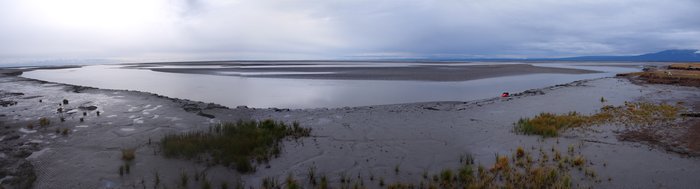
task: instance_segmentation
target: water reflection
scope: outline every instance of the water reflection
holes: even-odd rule
[[[288,108],[305,108],[359,106],[434,101],[464,101],[495,97],[504,91],[519,92],[534,88],[540,88],[580,80],[611,76],[619,72],[635,71],[639,68],[627,68],[603,66],[580,66],[607,72],[592,74],[535,74],[492,78],[455,82],[409,81],[345,80],[292,79],[272,78],[258,78],[196,74],[187,74],[156,72],[145,69],[127,69],[119,65],[98,65],[78,68],[51,70],[40,70],[24,73],[23,77],[70,84],[110,89],[120,89],[144,91],[177,98],[216,103],[231,107],[242,105],[261,108],[273,107]],[[569,65],[544,65],[548,66],[571,66]]]

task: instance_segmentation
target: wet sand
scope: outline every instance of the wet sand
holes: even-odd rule
[[[291,62],[284,64],[274,62],[266,64],[222,63],[217,64],[211,63],[205,65],[222,66],[218,68],[147,68],[153,71],[174,73],[200,74],[234,76],[257,77],[283,78],[310,79],[368,80],[400,80],[423,81],[463,81],[497,77],[530,74],[552,73],[569,74],[577,74],[598,73],[594,71],[575,69],[533,66],[529,64],[495,63],[487,65],[454,62],[446,63],[439,63],[423,64],[412,62],[385,62],[374,65],[369,62],[333,62],[333,64],[302,64]],[[261,75],[245,75],[250,72],[269,73]],[[172,64],[147,64],[135,66],[140,67],[150,65],[174,65]],[[191,64],[181,63],[175,65],[186,66]],[[412,66],[398,66],[406,63]]]
[[[509,154],[517,147],[565,150],[571,144],[593,164],[588,166],[597,172],[602,182],[589,183],[574,179],[574,185],[591,186],[595,188],[687,188],[700,185],[695,175],[700,174],[700,158],[676,152],[690,149],[680,144],[675,151],[642,142],[619,141],[616,134],[625,128],[611,125],[596,127],[591,130],[568,130],[561,137],[545,139],[535,136],[518,135],[512,132],[514,122],[523,117],[530,117],[543,112],[563,113],[571,111],[591,113],[606,105],[622,105],[625,101],[674,102],[684,101],[691,110],[698,111],[690,102],[700,98],[700,89],[693,87],[635,84],[624,78],[606,78],[583,81],[528,91],[509,98],[496,98],[465,102],[432,102],[330,109],[325,108],[293,110],[277,109],[226,108],[217,105],[170,98],[142,92],[96,89],[39,81],[13,76],[0,77],[1,99],[17,103],[6,107],[1,107],[3,168],[9,169],[25,161],[31,163],[36,174],[35,188],[113,188],[153,187],[157,171],[162,184],[174,189],[181,172],[193,173],[205,171],[209,180],[217,187],[224,181],[231,185],[241,179],[247,186],[258,187],[264,177],[276,177],[280,182],[291,172],[298,180],[305,181],[309,167],[315,167],[319,175],[326,175],[331,183],[339,183],[342,175],[361,176],[368,188],[379,188],[378,181],[365,180],[370,175],[383,178],[386,183],[419,180],[423,171],[434,175],[444,168],[452,168],[458,165],[460,156],[466,153],[472,154],[478,164],[488,165],[494,162],[494,154]],[[207,128],[212,123],[245,119],[260,120],[270,118],[287,122],[299,121],[302,126],[312,128],[312,137],[285,143],[281,157],[272,160],[268,166],[262,165],[254,174],[240,175],[231,169],[174,159],[165,159],[159,154],[158,141],[163,135]],[[136,158],[130,174],[120,177],[117,171],[122,163],[120,149],[136,147]],[[56,110],[63,99],[69,99],[68,109],[77,109],[75,113],[68,115],[65,122],[60,122]],[[26,125],[42,117],[50,118],[52,124],[46,128],[27,129]],[[55,128],[68,128],[72,131],[66,136],[55,133]],[[79,107],[95,105],[97,110],[80,110]],[[189,187],[199,187],[201,183],[191,180]],[[15,171],[16,176],[23,177],[24,172]],[[608,100],[604,103],[599,102],[601,97]],[[394,172],[395,167],[400,167],[401,172]]]

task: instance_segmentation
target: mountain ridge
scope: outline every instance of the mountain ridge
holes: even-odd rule
[[[638,55],[628,56],[588,56],[568,57],[564,58],[526,59],[529,60],[548,60],[571,61],[636,61],[659,62],[700,62],[700,51],[695,49],[671,49],[657,52]]]

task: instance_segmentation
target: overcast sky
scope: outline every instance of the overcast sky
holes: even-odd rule
[[[695,0],[374,0],[61,0],[0,0],[0,63],[65,60],[153,61],[184,60],[261,59],[337,59],[455,57],[558,57],[563,56],[636,54],[669,49],[700,49],[700,1]]]

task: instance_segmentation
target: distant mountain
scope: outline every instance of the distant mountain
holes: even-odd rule
[[[686,49],[682,49],[680,50],[667,50],[659,52],[640,55],[632,56],[591,56],[571,57],[565,58],[543,59],[530,59],[533,60],[552,60],[575,61],[637,61],[660,62],[700,62],[700,51],[696,50]]]

